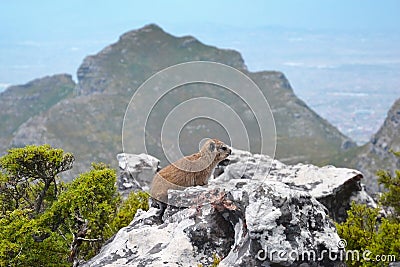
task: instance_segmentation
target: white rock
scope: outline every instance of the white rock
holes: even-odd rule
[[[342,221],[351,200],[358,199],[372,201],[359,184],[363,175],[358,171],[327,166],[321,168],[311,165],[300,164],[292,166],[286,165],[265,155],[253,155],[247,151],[234,150],[230,163],[219,177],[210,180],[208,186],[187,188],[183,191],[169,190],[169,197],[178,207],[169,206],[161,219],[154,207],[147,212],[139,211],[130,225],[120,230],[114,238],[104,246],[100,253],[83,266],[196,266],[200,263],[206,266],[212,262],[212,255],[216,254],[223,258],[219,266],[269,266],[273,264],[281,266],[304,266],[337,266],[344,262],[339,259],[333,263],[326,254],[322,261],[301,258],[297,259],[289,256],[313,255],[318,257],[325,253],[339,254],[338,246],[339,238],[331,218]],[[120,172],[127,172],[120,179],[125,179],[128,173],[131,180],[123,182],[130,183],[137,178],[147,188],[158,166],[158,160],[143,154],[139,155],[119,154]],[[278,257],[282,254],[287,257]]]

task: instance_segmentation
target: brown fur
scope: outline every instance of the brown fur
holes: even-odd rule
[[[210,176],[212,171],[218,163],[230,155],[231,151],[224,143],[216,139],[209,139],[202,147],[199,152],[182,158],[160,170],[154,177],[151,187],[150,193],[153,198],[159,201],[166,203],[169,189],[177,189],[182,190],[189,186],[206,185]]]

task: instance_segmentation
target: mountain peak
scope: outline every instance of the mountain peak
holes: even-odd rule
[[[138,34],[149,33],[167,34],[162,28],[155,24],[147,24],[141,28],[129,31],[125,33],[120,36],[120,40],[127,39],[129,39],[138,35]]]
[[[149,23],[151,24],[148,24],[137,30],[140,31],[155,31],[153,30],[163,31],[163,29],[161,27],[154,23]]]
[[[176,37],[166,32],[161,28],[155,24],[149,24],[139,29],[127,32],[122,35],[117,42],[108,46],[96,55],[86,57],[84,61],[78,70],[79,90],[80,94],[85,95],[108,92],[113,94],[118,93],[126,94],[126,84],[131,84],[136,89],[144,80],[160,70],[176,64],[193,61],[211,61],[225,64],[240,70],[248,70],[240,53],[236,51],[228,49],[220,49],[216,47],[203,44],[195,38],[191,36]],[[143,75],[143,69],[147,74],[146,78]],[[109,91],[112,87],[113,92]]]

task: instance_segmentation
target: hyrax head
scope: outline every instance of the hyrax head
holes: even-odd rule
[[[228,157],[231,153],[231,149],[224,143],[221,141],[217,139],[208,139],[202,147],[200,151],[204,154],[208,154],[212,155],[213,161],[219,162],[223,160]]]

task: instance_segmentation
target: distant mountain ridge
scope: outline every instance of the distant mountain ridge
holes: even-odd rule
[[[286,163],[308,162],[318,164],[327,163],[331,157],[354,145],[352,141],[319,116],[294,94],[288,81],[282,73],[274,71],[249,72],[240,53],[232,50],[221,49],[203,44],[191,36],[175,37],[165,32],[157,25],[151,24],[140,29],[124,33],[117,42],[105,48],[97,54],[86,57],[78,70],[78,84],[74,83],[68,75],[54,76],[54,81],[48,78],[36,81],[37,84],[50,80],[50,84],[37,91],[44,93],[44,107],[38,110],[29,108],[19,120],[19,115],[14,117],[11,112],[1,109],[0,114],[2,125],[5,120],[19,122],[0,132],[0,151],[4,152],[8,147],[47,143],[75,154],[76,160],[74,172],[80,172],[87,169],[92,161],[101,161],[116,166],[116,155],[122,151],[121,142],[122,119],[129,100],[135,91],[145,80],[158,71],[175,64],[191,61],[211,61],[223,63],[240,70],[254,80],[268,100],[275,118],[278,138],[276,157]],[[13,110],[18,110],[18,106],[26,108],[32,104],[29,91],[24,92],[24,99],[16,94],[15,86],[0,94],[0,104],[9,101],[17,103]],[[178,92],[175,101],[179,102],[189,96]],[[58,97],[50,97],[45,88],[52,88]],[[206,92],[212,96],[216,92],[207,87]],[[197,94],[196,87],[186,91]],[[154,143],[154,151],[158,151],[157,143]],[[162,155],[155,154],[159,159]],[[189,142],[187,146],[194,145]]]
[[[0,134],[0,153],[4,153],[6,148],[8,148],[12,140],[13,134],[17,131],[19,127],[33,117],[46,111],[59,102],[72,96],[74,90],[76,85],[71,76],[66,74],[60,74],[46,77],[34,80],[24,85],[12,86],[0,94]]]
[[[365,178],[363,182],[366,184],[366,190],[372,193],[383,190],[378,185],[376,172],[381,169],[392,172],[397,169],[400,169],[400,159],[392,154],[391,151],[400,151],[400,97],[394,103],[388,112],[385,121],[378,131],[366,145],[349,150],[342,155],[336,165],[346,166],[358,169],[364,174]]]

